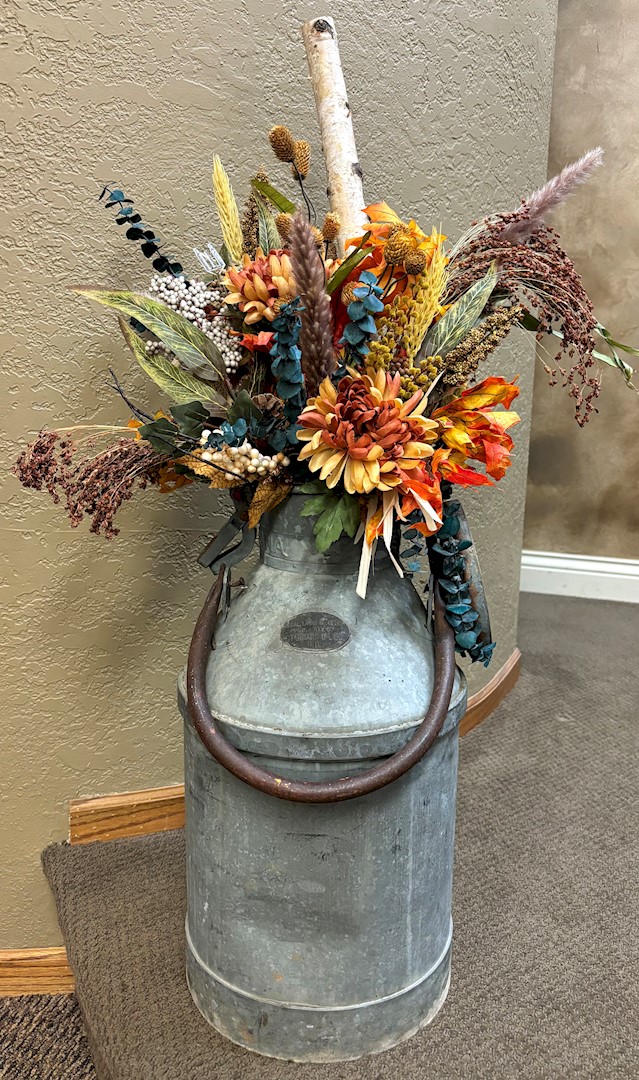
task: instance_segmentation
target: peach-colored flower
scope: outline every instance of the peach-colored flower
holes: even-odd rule
[[[261,248],[257,248],[254,262],[245,254],[242,269],[228,268],[224,282],[229,291],[224,302],[231,305],[237,304],[244,315],[244,321],[249,325],[265,319],[271,322],[275,319],[282,304],[289,302],[297,296],[297,290],[288,253],[282,249],[274,250],[265,256]]]

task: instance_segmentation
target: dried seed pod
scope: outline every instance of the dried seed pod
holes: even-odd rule
[[[357,299],[355,295],[355,289],[358,287],[357,282],[351,281],[346,282],[341,291],[341,299],[343,304],[347,306],[352,302]]]
[[[341,222],[339,216],[334,213],[330,212],[325,215],[324,223],[321,230],[325,241],[330,243],[330,242],[334,241],[338,234],[341,226]]]
[[[410,255],[413,249],[409,236],[402,231],[396,231],[387,241],[384,247],[384,254],[385,260],[388,264],[395,265],[403,263],[406,257]]]
[[[268,136],[270,144],[277,158],[282,161],[287,162],[293,162],[296,154],[296,142],[290,130],[286,127],[282,125],[277,125],[271,129]]]
[[[395,222],[390,225],[388,231],[388,239],[398,233],[404,233],[409,236],[410,231],[408,227],[405,223],[401,222]]]
[[[404,268],[408,274],[418,275],[426,268],[427,262],[427,257],[424,251],[417,249],[408,254],[404,260]]]
[[[306,179],[310,168],[311,152],[311,147],[309,142],[305,140],[297,140],[294,145],[294,151],[293,166],[299,176],[302,180]]]
[[[282,240],[287,241],[289,236],[292,222],[292,214],[281,212],[275,218],[275,224]]]
[[[311,229],[316,245],[319,249],[324,245],[325,238],[321,230],[315,226],[312,226]]]

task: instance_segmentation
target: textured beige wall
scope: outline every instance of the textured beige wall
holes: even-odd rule
[[[553,94],[549,167],[551,174],[590,147],[600,144],[605,148],[605,167],[554,217],[565,246],[576,262],[600,318],[617,339],[639,347],[639,4],[634,0],[560,0]],[[639,398],[626,388],[618,373],[606,368],[598,415],[582,431],[573,423],[570,401],[559,386],[550,389],[541,366],[536,372],[525,537],[525,546],[532,549],[639,559],[639,504],[634,495],[639,474]]]
[[[46,5],[8,0],[9,45],[2,77],[10,175],[3,188],[2,260],[8,262],[7,298],[0,312],[6,331],[2,370],[2,457],[8,466],[24,433],[68,419],[109,421],[123,413],[105,386],[105,368],[115,364],[136,398],[149,400],[149,385],[134,372],[110,317],[65,291],[73,283],[144,285],[145,266],[96,200],[100,180],[119,180],[178,254],[216,237],[209,181],[212,152],[222,152],[240,190],[255,166],[269,160],[264,133],[281,120],[317,141],[314,112],[298,30],[301,20],[324,12],[300,2],[249,4],[218,0],[211,8],[193,0],[135,1],[94,5],[84,0],[53,0]],[[219,520],[208,491],[146,496],[129,504],[121,515],[122,535],[112,543],[70,529],[44,497],[22,491],[13,477],[3,475],[3,690],[0,947],[46,946],[59,940],[54,913],[37,861],[48,841],[65,837],[68,798],[173,783],[181,778],[181,732],[174,700],[174,676],[183,661],[194,619],[209,582],[193,560]],[[545,176],[555,10],[554,0],[512,0],[415,3],[333,0],[369,199],[386,198],[401,211],[413,211],[425,227],[442,221],[453,236],[476,214],[510,205]],[[471,501],[495,619],[499,666],[514,647],[528,421],[518,429],[516,462],[506,482]],[[530,405],[531,357],[528,342],[495,360],[494,368],[522,375],[525,416]],[[316,172],[315,195],[321,201],[322,177]]]

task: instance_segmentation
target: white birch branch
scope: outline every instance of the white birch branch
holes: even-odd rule
[[[326,166],[328,194],[331,208],[340,218],[341,228],[338,237],[338,247],[342,253],[345,239],[358,235],[366,230],[367,218],[363,212],[364,200],[361,169],[358,160],[352,120],[340,58],[334,22],[330,17],[313,19],[303,24],[302,32],[320,127],[322,150]]]

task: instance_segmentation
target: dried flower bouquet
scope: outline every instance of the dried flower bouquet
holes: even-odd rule
[[[130,400],[113,372],[114,384],[132,415],[124,426],[43,431],[21,454],[14,469],[23,484],[64,500],[72,526],[88,514],[92,532],[115,537],[114,514],[135,488],[153,484],[165,493],[197,481],[228,492],[251,529],[298,484],[309,496],[302,513],[314,517],[317,548],[323,552],[344,533],[362,546],[358,591],[363,598],[377,543],[384,544],[399,574],[415,572],[424,553],[437,565],[459,651],[487,664],[494,645],[476,627],[478,616],[460,570],[465,541],[459,541],[459,506],[452,489],[491,484],[505,476],[513,446],[510,430],[520,419],[511,407],[520,389],[499,376],[481,377],[481,366],[513,328],[532,331],[540,343],[550,334],[558,338],[558,355],[546,366],[553,382],[560,377],[574,399],[577,422],[584,425],[593,411],[601,383],[601,362],[619,368],[629,384],[632,372],[619,353],[637,351],[617,343],[597,321],[581,281],[545,216],[600,164],[601,150],[591,151],[511,211],[478,222],[452,247],[438,230],[424,232],[413,220],[405,221],[383,201],[363,208],[366,224],[358,235],[344,237],[340,216],[332,209],[318,219],[305,187],[311,156],[310,144],[279,125],[268,136],[276,158],[290,169],[298,198],[283,195],[263,172],[256,175],[241,214],[221,159],[213,164],[213,185],[222,243],[195,253],[201,269],[192,274],[168,254],[122,190],[106,187],[101,194],[130,241],[138,244],[155,271],[142,292],[79,288],[78,292],[117,311],[125,340],[139,365],[167,396],[166,409],[152,416]]]

